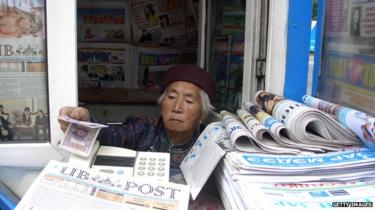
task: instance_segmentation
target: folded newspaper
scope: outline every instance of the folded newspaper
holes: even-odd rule
[[[64,137],[60,143],[59,146],[64,149],[80,156],[87,157],[90,155],[92,149],[95,142],[96,138],[99,133],[100,129],[108,126],[96,123],[81,121],[76,120],[72,119],[67,116],[63,116],[58,119],[65,121],[70,123],[65,133]]]
[[[244,179],[256,182],[298,182],[321,181],[343,181],[363,179],[370,179],[375,178],[374,167],[375,169],[375,153],[367,148],[362,147],[348,149],[341,151],[322,154],[294,155],[253,154],[247,153],[231,152],[226,155],[224,161],[224,167],[231,175],[235,179]]]
[[[330,148],[333,150],[341,148],[345,146],[352,146],[361,144],[353,132],[344,127],[331,116],[317,109],[312,108],[292,100],[289,100],[271,93],[263,91],[257,91],[255,98],[256,104],[262,109],[275,118],[285,124],[285,125],[294,135],[297,140],[306,144],[313,144],[326,147],[324,149]]]
[[[190,186],[191,195],[194,201],[195,200],[206,182],[211,174],[214,170],[216,166],[224,155],[226,150],[230,149],[230,146],[226,146],[229,141],[229,137],[222,122],[215,122],[208,125],[200,135],[192,148],[181,163],[180,167],[186,181]]]
[[[189,186],[167,182],[161,182],[153,180],[121,176],[108,176],[108,174],[97,172],[89,168],[73,166],[73,165],[52,160],[48,164],[35,180],[32,184],[16,207],[15,210],[50,210],[73,209],[87,209],[94,210],[98,209],[108,210],[129,209],[133,210],[152,209],[164,209],[168,210],[187,209],[189,200]]]
[[[228,134],[230,138],[231,144],[236,149],[240,151],[253,152],[259,152],[259,150],[256,145],[254,141],[254,137],[237,116],[227,111],[223,110],[220,114],[224,123],[224,125]]]
[[[240,181],[236,183],[238,193],[242,199],[243,203],[242,209],[270,209],[274,210],[311,209],[341,209],[339,207],[360,207],[363,209],[373,209],[373,203],[375,200],[375,180],[369,180],[371,181],[329,182],[317,182],[298,184],[291,183],[287,184],[256,183],[245,181]]]
[[[311,96],[305,95],[303,98],[303,102],[308,106],[318,109],[332,115],[337,118],[340,123],[354,132],[367,147],[371,149],[375,149],[375,117],[367,115],[367,114],[357,110],[342,106],[322,100]]]
[[[358,207],[367,207],[372,210],[375,199],[375,154],[367,148],[353,148],[344,151],[321,154],[297,155],[272,155],[243,153],[232,151],[228,153],[215,170],[215,175],[220,196],[226,209],[237,209],[244,210],[255,209],[325,209],[335,207]]]

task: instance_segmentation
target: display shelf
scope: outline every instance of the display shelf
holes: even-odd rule
[[[135,89],[113,88],[79,88],[79,98],[80,102],[93,103],[116,103],[149,104],[156,104],[157,99],[160,94],[159,90],[151,89],[153,90],[141,89]]]

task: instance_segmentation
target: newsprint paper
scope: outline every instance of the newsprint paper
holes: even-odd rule
[[[206,182],[213,171],[221,159],[225,154],[225,150],[229,149],[224,142],[229,142],[229,137],[224,126],[223,122],[215,122],[208,125],[201,134],[196,142],[192,148],[186,156],[180,166],[182,172],[187,182],[191,187],[191,194],[194,201]]]
[[[363,112],[343,106],[326,101],[310,96],[306,95],[303,98],[304,103],[308,106],[318,109],[324,112],[332,115],[337,118],[340,123],[354,132],[361,140],[367,147],[375,150],[375,117],[369,115]]]
[[[128,210],[157,209],[174,210],[187,209],[189,198],[189,187],[186,185],[142,179],[137,179],[130,177],[120,177],[108,176],[108,174],[100,173],[88,168],[73,166],[69,164],[51,160],[33,183],[15,209],[16,210],[59,210],[63,209],[70,210],[74,209],[79,210],[87,209],[94,210]]]
[[[319,182],[296,184],[266,184],[246,182],[241,182],[237,183],[240,189],[240,193],[244,196],[252,194],[246,197],[249,199],[244,199],[245,208],[249,210],[252,209],[279,210],[324,209],[353,209],[347,207],[355,207],[361,209],[374,209],[373,204],[375,200],[375,183],[374,179],[369,181],[332,182]]]

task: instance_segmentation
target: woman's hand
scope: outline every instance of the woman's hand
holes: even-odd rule
[[[64,106],[66,107],[62,107],[59,111],[59,118],[63,116],[67,116],[73,119],[81,121],[90,121],[90,116],[89,112],[86,108],[80,107],[76,107]],[[63,132],[65,132],[69,124],[69,123],[63,120],[59,119],[60,127]]]

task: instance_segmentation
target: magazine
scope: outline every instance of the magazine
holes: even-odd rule
[[[99,173],[89,168],[73,166],[73,165],[52,160],[48,164],[35,180],[16,207],[15,210],[33,210],[31,209],[46,210],[75,209],[90,209],[94,210],[99,209],[107,210],[128,209],[136,210],[141,209],[164,209],[168,210],[187,209],[189,200],[189,187],[185,185],[131,177],[121,176],[110,176],[104,173]]]
[[[342,106],[322,100],[311,96],[305,95],[303,98],[303,102],[308,106],[318,109],[332,115],[337,118],[340,123],[351,130],[357,135],[364,145],[370,148],[375,149],[375,117],[368,115],[365,113],[357,110]]]
[[[60,141],[59,147],[71,152],[80,156],[87,157],[89,156],[91,152],[97,136],[99,133],[100,129],[108,126],[96,123],[81,121],[76,120],[72,119],[67,116],[63,116],[58,118],[59,119],[70,123],[65,133],[64,138]]]
[[[263,91],[257,91],[255,98],[256,104],[262,109],[275,118],[285,124],[285,125],[294,135],[298,141],[308,144],[314,144],[322,146],[325,146],[324,150],[336,150],[345,146],[352,146],[361,144],[353,132],[339,124],[336,120],[329,115],[317,109],[312,108],[292,100],[289,100],[271,93]],[[327,149],[328,146],[332,149]]]

